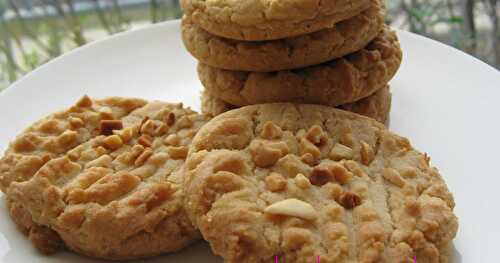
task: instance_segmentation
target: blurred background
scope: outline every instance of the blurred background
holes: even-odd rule
[[[145,26],[149,24],[179,18],[182,14],[177,0],[0,0],[0,91],[7,88],[10,84],[40,65],[74,48],[122,31]],[[499,69],[500,65],[500,4],[500,0],[385,0],[388,9],[387,22],[394,27],[411,31],[437,40],[462,50]]]

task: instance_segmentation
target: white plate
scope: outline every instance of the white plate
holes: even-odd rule
[[[455,197],[457,205],[455,210],[460,220],[460,228],[454,243],[454,257],[452,262],[499,262],[498,236],[500,232],[500,211],[496,202],[500,202],[500,174],[497,167],[500,162],[500,106],[500,73],[476,59],[456,50],[423,37],[400,31],[398,32],[404,53],[403,65],[392,83],[393,99],[390,128],[398,134],[408,137],[417,148],[430,154],[433,164],[439,168]],[[67,107],[84,94],[96,97],[116,95],[131,96],[170,101],[182,101],[198,110],[201,85],[197,78],[194,59],[186,52],[180,39],[179,22],[173,21],[118,35],[77,49],[39,68],[0,94],[0,150],[5,150],[8,142],[27,125],[53,111]],[[32,247],[26,238],[17,231],[7,214],[4,202],[0,199],[0,263],[23,262],[96,262],[67,252],[50,257],[40,256]],[[213,256],[205,243],[201,243],[177,254],[144,261],[151,262],[222,262],[217,257]]]

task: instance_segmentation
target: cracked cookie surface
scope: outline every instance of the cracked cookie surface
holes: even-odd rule
[[[430,157],[415,150],[407,139],[391,133],[380,123],[358,115],[319,105],[298,105],[285,103],[249,106],[227,112],[214,118],[201,129],[193,140],[185,167],[184,189],[190,193],[183,202],[190,218],[210,244],[213,252],[223,257],[226,262],[271,262],[277,257],[286,262],[314,262],[319,255],[321,262],[412,262],[415,255],[419,262],[447,263],[446,246],[455,236],[459,224],[453,212],[454,200],[437,169],[430,166]]]
[[[200,63],[198,65],[198,74],[203,86],[213,94],[232,105],[241,106],[265,103],[284,102],[319,104],[331,106],[335,106],[359,100],[372,94],[377,90],[386,86],[388,82],[396,74],[401,62],[402,54],[396,34],[387,27],[367,46],[361,50],[343,57],[319,65],[293,70],[288,70],[265,73],[240,71],[232,71],[219,69]]]
[[[29,236],[33,243],[44,252],[54,252],[63,245],[76,252],[94,257],[119,260],[148,257],[181,249],[199,238],[199,233],[191,224],[182,206],[183,191],[181,187],[182,175],[179,171],[185,159],[192,138],[201,126],[205,124],[209,117],[195,112],[178,104],[159,102],[146,102],[141,100],[141,105],[134,110],[121,115],[112,114],[99,121],[95,133],[86,140],[50,159],[40,167],[28,171],[37,170],[32,176],[19,177],[24,180],[13,180],[6,189],[10,213],[14,219]],[[90,101],[90,107],[95,104]]]
[[[384,87],[384,88],[377,90],[374,94],[355,102],[337,106],[337,108],[349,111],[372,118],[384,124],[388,118],[390,112],[392,97],[388,86]],[[237,108],[236,106],[229,104],[218,98],[207,90],[203,90],[201,97],[202,102],[201,107],[201,112],[212,116],[216,116],[230,110]]]
[[[220,69],[264,72],[299,68],[317,64],[343,56],[361,49],[374,39],[383,27],[385,11],[382,4],[377,0],[373,0],[370,8],[351,18],[339,22],[332,27],[308,34],[295,37],[270,41],[240,41],[224,38],[211,34],[195,24],[188,16],[184,16],[181,26],[183,41],[188,51],[196,58],[203,63]]]
[[[232,39],[252,41],[279,39],[315,32],[325,28],[332,27],[339,21],[355,16],[370,6],[370,0],[309,1],[305,0],[265,0],[261,1],[251,0],[240,1],[222,0],[180,0],[181,6],[185,14],[190,17],[197,24],[212,34]]]

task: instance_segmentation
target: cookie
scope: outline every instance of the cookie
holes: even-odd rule
[[[11,142],[2,159],[0,159],[0,189],[5,193],[11,182],[18,181],[25,181],[31,178],[38,170],[45,163],[51,159],[64,155],[67,151],[101,133],[101,122],[106,120],[119,119],[127,115],[136,109],[145,105],[146,101],[139,99],[114,97],[101,100],[93,100],[86,95],[68,109],[50,115],[36,122],[25,130]]]
[[[256,41],[252,42],[227,39],[209,33],[198,26],[186,15],[183,19],[181,28],[184,43],[188,51],[196,58],[203,63],[220,69],[263,72],[299,68],[321,63],[343,56],[361,49],[369,43],[382,30],[384,22],[384,11],[383,4],[375,0],[370,8],[351,18],[339,22],[332,27],[308,34],[290,38],[268,41]]]
[[[280,103],[249,106],[227,112],[214,118],[203,127],[194,138],[186,161],[184,186],[186,191],[185,208],[190,218],[210,244],[213,252],[223,257],[226,262],[272,262],[278,259],[287,262],[411,262],[415,255],[419,262],[448,262],[445,248],[455,236],[458,228],[457,218],[453,212],[454,200],[437,169],[430,166],[430,158],[414,149],[408,140],[389,131],[380,123],[359,115],[325,106]]]
[[[377,90],[385,86],[398,70],[402,58],[402,54],[396,34],[387,28],[367,46],[361,50],[341,58],[318,65],[300,69],[263,73],[240,71],[230,71],[216,68],[200,63],[198,67],[198,75],[205,88],[218,97],[232,105],[241,106],[256,104],[278,102],[291,102],[317,104],[336,106],[356,101],[368,96]]]
[[[373,94],[356,102],[340,105],[337,108],[349,111],[372,118],[382,123],[385,123],[389,115],[392,97],[388,85]],[[201,111],[212,116],[216,116],[224,112],[228,111],[237,107],[224,102],[206,90],[204,90],[201,97],[202,102]]]
[[[385,87],[380,89],[371,95],[367,97],[352,103],[343,104],[338,106],[337,108],[345,110],[369,117],[383,123],[387,121],[390,112],[392,99],[392,95],[388,86]]]
[[[146,101],[139,99],[114,97],[101,100],[91,100],[88,96],[84,96],[70,108],[50,115],[36,122],[25,130],[11,142],[4,155],[0,160],[0,188],[5,194],[11,182],[20,182],[28,180],[48,161],[61,156],[74,147],[89,140],[93,137],[101,133],[102,124],[111,119],[120,118],[145,105]],[[27,235],[33,243],[42,253],[47,254],[53,253],[64,246],[57,233],[47,227],[35,224],[32,220],[30,214],[24,210],[23,206],[14,202],[7,197],[7,202],[10,214],[20,230]]]
[[[231,39],[253,41],[280,39],[309,33],[332,27],[338,22],[357,15],[370,6],[370,0],[345,0],[324,2],[300,0],[294,1],[273,1],[269,0],[259,1],[253,0],[243,1],[227,1],[181,0],[180,2],[185,15],[190,16],[193,21],[212,34]]]
[[[63,245],[78,253],[98,258],[117,260],[124,260],[147,257],[177,251],[199,239],[199,233],[191,224],[182,206],[183,190],[181,186],[183,175],[180,170],[186,156],[192,138],[209,117],[182,107],[182,104],[173,104],[161,102],[150,102],[114,122],[121,123],[112,129],[101,129],[99,134],[76,146],[59,157],[53,158],[47,162],[29,179],[22,181],[12,181],[6,191],[11,215],[20,226],[30,234],[30,238],[36,246],[46,252],[54,252]]]

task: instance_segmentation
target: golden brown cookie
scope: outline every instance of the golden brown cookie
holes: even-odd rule
[[[211,34],[195,24],[189,17],[185,16],[182,22],[182,37],[187,50],[202,63],[221,69],[264,72],[305,67],[338,58],[361,49],[369,43],[382,30],[384,22],[384,8],[378,0],[374,0],[371,7],[360,14],[346,20],[339,22],[332,27],[315,32],[290,38],[268,41],[241,41],[224,38]]]
[[[356,102],[341,105],[336,107],[338,108],[360,114],[372,118],[384,124],[388,118],[391,106],[392,96],[389,89],[389,85],[383,88],[378,90],[373,94]],[[202,102],[201,111],[212,116],[216,116],[237,107],[227,103],[219,99],[208,91],[204,90],[201,97]]]
[[[276,258],[285,262],[316,262],[318,258],[322,262],[411,262],[415,255],[419,262],[448,262],[443,249],[455,236],[458,228],[457,218],[453,212],[454,200],[437,169],[432,167],[428,156],[415,150],[407,139],[390,132],[380,123],[359,115],[325,106],[278,103],[249,106],[227,112],[214,118],[201,129],[193,140],[185,166],[185,191],[190,193],[185,200],[185,207],[190,218],[210,244],[213,252],[223,257],[226,262],[273,262]]]
[[[201,27],[212,34],[232,39],[252,41],[279,39],[310,33],[334,26],[338,22],[357,15],[370,6],[370,0],[309,1],[305,0],[284,0],[278,1],[266,0],[260,1],[252,0],[240,1],[218,0],[180,0],[181,6],[185,14]]]
[[[36,122],[21,133],[10,144],[4,155],[0,160],[0,189],[5,193],[11,182],[29,180],[38,170],[45,163],[54,158],[64,155],[67,151],[101,133],[101,122],[108,120],[120,119],[136,109],[145,105],[146,101],[139,99],[114,97],[101,100],[92,100],[88,96],[84,96],[74,105],[67,109],[50,115]]]
[[[188,245],[199,238],[199,232],[190,224],[182,205],[183,191],[181,187],[183,174],[179,172],[186,156],[192,138],[200,127],[208,120],[207,116],[198,114],[178,104],[159,102],[143,102],[142,107],[112,120],[100,120],[100,127],[94,136],[49,160],[32,175],[21,180],[13,180],[6,190],[11,215],[24,231],[28,233],[31,241],[43,252],[49,253],[54,252],[59,248],[65,246],[76,252],[93,257],[120,260],[148,257],[178,250]]]
[[[322,64],[301,69],[263,73],[239,71],[229,71],[216,68],[200,63],[198,67],[198,75],[204,87],[219,98],[233,105],[242,106],[256,104],[278,102],[291,102],[317,104],[336,106],[356,101],[368,96],[377,90],[385,86],[398,70],[402,58],[402,54],[396,34],[387,28],[382,32],[371,43],[362,50],[338,59]]]

